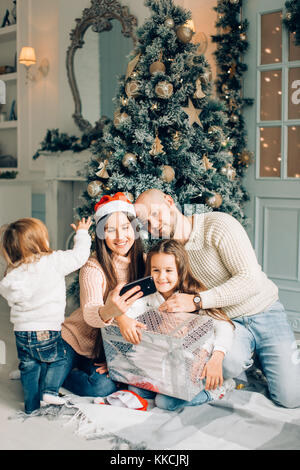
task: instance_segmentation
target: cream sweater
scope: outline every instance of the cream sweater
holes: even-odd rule
[[[211,212],[193,215],[193,223],[192,232],[188,241],[185,246],[188,253],[192,271],[196,278],[202,281],[208,290],[201,292],[202,308],[221,308],[232,318],[256,314],[263,311],[273,304],[278,298],[278,288],[262,271],[250,241],[242,225],[230,215],[219,212]]]

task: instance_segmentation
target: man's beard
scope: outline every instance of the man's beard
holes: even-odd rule
[[[155,234],[155,238],[159,240],[169,239],[173,239],[176,231],[177,219],[177,214],[175,213],[171,222],[169,226],[170,230],[167,234],[163,234],[162,232],[163,232],[161,229],[161,233],[159,233]]]

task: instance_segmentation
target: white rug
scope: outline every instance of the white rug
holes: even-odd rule
[[[117,449],[144,450],[148,449],[161,450],[193,450],[252,450],[256,449],[265,450],[300,450],[300,409],[286,409],[275,405],[261,393],[244,390],[235,390],[230,392],[221,400],[196,407],[187,407],[178,412],[167,412],[151,406],[148,412],[137,411],[106,405],[97,405],[93,403],[93,398],[68,395],[68,404],[62,407],[50,406],[41,409],[36,414],[46,416],[50,419],[60,419],[64,427],[76,424],[76,434],[85,438],[111,442],[111,449]]]

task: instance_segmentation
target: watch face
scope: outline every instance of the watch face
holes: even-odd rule
[[[193,301],[195,302],[193,303],[198,303],[202,300],[201,299],[199,296],[195,296],[197,297],[194,297]]]

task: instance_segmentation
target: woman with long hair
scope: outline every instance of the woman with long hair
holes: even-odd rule
[[[126,311],[142,294],[139,287],[134,288],[120,297],[120,291],[124,284],[143,277],[145,268],[143,256],[142,244],[138,234],[137,223],[134,206],[127,199],[123,193],[118,193],[113,196],[103,196],[95,208],[96,236],[95,244],[96,248],[95,252],[81,269],[79,277],[80,287],[80,307],[71,314],[65,321],[62,327],[62,335],[67,353],[67,363],[63,386],[75,394],[82,396],[106,396],[117,390],[119,385],[111,380],[107,372],[101,334],[101,328],[110,324]],[[137,328],[145,327],[137,322]]]

